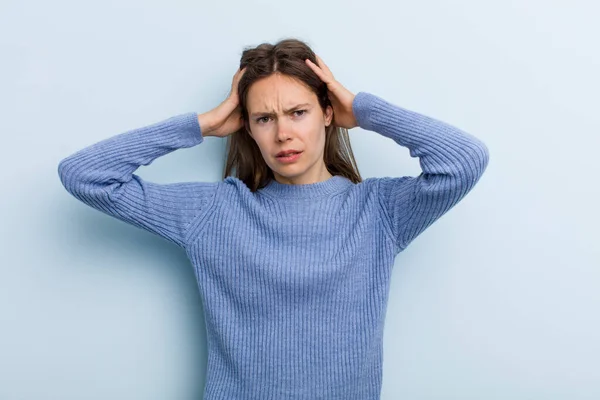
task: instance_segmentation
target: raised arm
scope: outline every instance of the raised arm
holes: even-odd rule
[[[58,167],[59,176],[64,186],[73,196],[92,207],[114,217],[159,235],[182,247],[186,245],[190,234],[211,209],[221,182],[191,182],[167,184],[159,184],[146,181],[134,173],[141,165],[148,165],[155,159],[178,149],[191,147],[202,143],[206,136],[224,137],[240,129],[243,125],[239,104],[237,86],[246,69],[237,69],[233,77],[229,96],[219,105],[210,111],[202,114],[191,112],[177,115],[144,127],[131,130],[109,138],[81,150],[62,160]]]
[[[441,121],[400,107],[370,93],[360,92],[355,96],[352,107],[358,124],[363,129],[374,131],[393,140],[398,144],[408,148],[411,157],[418,157],[422,170],[418,176],[387,177],[378,179],[378,195],[382,214],[390,235],[400,251],[407,247],[417,236],[454,206],[473,188],[486,169],[489,159],[489,153],[485,144],[470,134]]]
[[[161,236],[183,247],[190,224],[206,214],[217,191],[219,182],[193,182],[166,184],[159,184],[146,181],[134,173],[141,165],[149,165],[155,159],[177,149],[190,147],[200,144],[204,140],[200,124],[201,116],[194,112],[189,112],[140,128],[127,131],[82,149],[60,161],[58,168],[60,179],[66,190],[79,200],[92,207],[116,218]]]

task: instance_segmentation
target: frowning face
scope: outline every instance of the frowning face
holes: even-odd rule
[[[332,122],[333,110],[329,105],[324,113],[315,93],[297,79],[276,73],[252,84],[248,92],[246,105],[248,113],[250,134],[257,144],[266,163],[272,170],[277,181],[281,183],[300,184],[319,182],[332,176],[325,167],[323,159],[326,129]],[[283,157],[279,157],[279,152],[293,150],[299,153]]]

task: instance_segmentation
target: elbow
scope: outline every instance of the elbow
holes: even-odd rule
[[[461,171],[461,175],[465,174],[473,178],[479,178],[485,171],[489,162],[489,150],[484,142],[476,138],[472,137],[470,141],[461,147],[459,164],[462,166]]]
[[[474,167],[474,176],[477,180],[482,176],[486,169],[489,163],[489,150],[485,143],[481,141],[475,141],[473,148],[473,155],[472,155]]]
[[[463,183],[467,186],[467,190],[472,189],[482,176],[487,168],[489,161],[489,150],[485,143],[479,140],[475,140],[468,148],[468,161],[464,165],[465,167],[462,172],[463,178]]]
[[[450,180],[449,186],[452,186],[454,191],[461,193],[460,197],[467,193],[473,188],[483,175],[489,163],[489,149],[481,140],[474,140],[468,144],[470,145],[462,147],[461,156],[456,165],[461,166],[448,176]]]
[[[108,169],[100,169],[85,158],[78,155],[72,155],[60,161],[57,167],[59,178],[64,188],[72,195],[76,198],[88,204],[100,202],[105,203],[113,201],[111,197],[123,183],[123,178],[118,179],[114,177],[115,172]]]
[[[59,178],[63,186],[64,187],[69,191],[71,184],[70,173],[71,167],[70,163],[69,158],[65,158],[60,161],[57,168],[58,172]]]
[[[79,191],[83,188],[84,184],[83,174],[81,173],[82,169],[78,164],[76,160],[71,156],[63,159],[59,162],[57,170],[58,172],[59,178],[64,188],[70,193],[76,196]]]

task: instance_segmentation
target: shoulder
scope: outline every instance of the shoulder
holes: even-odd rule
[[[222,187],[223,185],[224,190],[230,190],[242,192],[250,192],[250,190],[246,184],[241,180],[238,178],[234,176],[227,176],[226,178],[221,181]]]
[[[243,181],[238,178],[234,176],[228,176],[221,181],[219,191],[219,197],[230,200],[240,201],[244,202],[255,198],[255,195],[250,189]]]
[[[373,212],[373,206],[378,206],[379,200],[379,180],[382,178],[376,178],[364,178],[361,182],[355,183],[348,181],[349,182],[345,190],[336,195],[335,198],[348,206],[355,208],[357,207],[365,211],[370,208]]]
[[[356,183],[349,192],[355,196],[357,196],[366,201],[371,201],[376,204],[381,208],[385,208],[386,203],[400,196],[400,194],[407,192],[412,192],[414,189],[414,183],[415,177],[405,176],[401,176],[399,177],[374,177],[368,178],[357,184]]]
[[[367,197],[376,195],[379,189],[379,182],[383,178],[371,177],[362,180],[361,182],[351,185],[347,193],[353,196],[367,196]]]
[[[228,177],[219,181],[209,182],[204,181],[182,182],[157,185],[165,196],[170,195],[175,195],[178,197],[188,199],[188,201],[195,199],[200,202],[207,203],[214,201],[230,200],[231,201],[239,201],[241,196],[247,196],[252,194],[244,182],[234,177]]]

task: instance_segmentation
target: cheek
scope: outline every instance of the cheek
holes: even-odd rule
[[[311,120],[304,122],[301,128],[302,136],[304,141],[311,145],[315,145],[319,144],[324,141],[324,127],[320,121]]]
[[[326,131],[323,125],[319,125],[312,127],[310,139],[311,147],[313,152],[320,152],[324,148]]]
[[[261,140],[256,140],[256,142],[260,150],[263,155],[263,157],[267,157],[270,152],[272,151],[270,146],[264,139],[264,138],[259,139]]]

